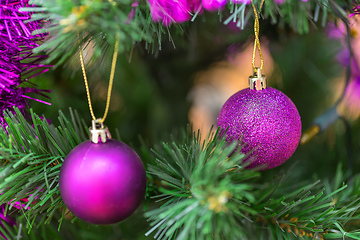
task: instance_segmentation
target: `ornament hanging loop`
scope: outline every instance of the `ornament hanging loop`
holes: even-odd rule
[[[249,77],[249,88],[253,90],[262,90],[266,88],[267,87],[267,83],[266,76],[261,74],[261,68],[255,68],[256,71],[253,72],[253,75]]]
[[[107,127],[103,124],[102,119],[94,119],[96,120],[92,120],[92,127],[89,128],[91,142],[96,143],[96,145],[99,141],[99,138],[103,144],[104,143],[109,139],[111,139],[111,135]]]
[[[261,50],[260,42],[259,37],[259,32],[260,28],[259,23],[259,18],[258,13],[254,4],[253,1],[251,2],[254,14],[254,33],[255,37],[254,44],[252,60],[253,73],[257,71],[257,67],[255,65],[256,50],[258,50],[260,58],[261,63],[260,68],[260,70],[262,70],[264,65],[264,62]],[[260,12],[264,2],[264,0],[261,3],[261,5],[259,11]]]
[[[111,70],[110,75],[108,88],[107,95],[106,105],[104,114],[102,118],[100,119],[96,119],[92,106],[90,93],[88,81],[86,73],[84,60],[83,55],[83,51],[81,47],[82,46],[79,46],[80,60],[84,81],[88,102],[90,112],[93,120],[98,121],[102,123],[104,122],[107,116],[110,104],[111,97],[111,93],[113,85],[115,71],[118,53],[118,49],[119,39],[118,35],[116,35],[114,50],[111,66]]]

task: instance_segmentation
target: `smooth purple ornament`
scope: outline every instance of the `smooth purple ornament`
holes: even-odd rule
[[[101,225],[116,223],[125,219],[133,213],[141,203],[146,191],[146,173],[142,162],[137,154],[127,145],[119,141],[110,139],[105,143],[99,143],[95,144],[90,141],[83,142],[74,148],[65,159],[60,172],[59,181],[60,193],[65,204],[72,213],[79,218],[89,223]]]
[[[255,90],[245,89],[238,92],[229,98],[223,106],[219,114],[217,121],[218,128],[227,129],[227,140],[242,140],[243,144],[242,152],[250,155],[248,160],[253,162],[247,167],[251,168],[263,165],[267,169],[273,168],[282,164],[291,157],[298,145],[301,135],[301,120],[297,109],[293,102],[284,94],[280,91],[270,87],[263,90]]]

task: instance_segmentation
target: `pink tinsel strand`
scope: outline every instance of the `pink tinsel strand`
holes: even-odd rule
[[[133,19],[135,16],[137,6],[138,8],[139,3],[140,2],[136,1],[135,2],[131,4],[132,8],[129,14],[128,15],[126,22],[126,24],[130,24],[130,23]]]
[[[48,68],[49,66],[38,63],[47,56],[37,56],[33,55],[32,50],[37,47],[44,38],[44,34],[31,35],[32,32],[40,28],[41,21],[25,22],[31,19],[31,13],[19,11],[20,8],[26,7],[30,7],[27,0],[20,1],[16,0],[0,0],[0,86],[0,123],[4,125],[3,111],[8,110],[13,111],[13,107],[17,107],[25,114],[25,110],[28,105],[27,99],[31,98],[23,94],[32,93],[43,95],[50,91],[45,91],[28,87],[20,87],[21,84],[28,81],[33,76],[45,71],[44,68]]]

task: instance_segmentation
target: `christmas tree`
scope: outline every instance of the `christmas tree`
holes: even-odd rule
[[[360,6],[358,1],[338,0],[128,0],[89,1],[47,0],[0,0],[0,51],[0,85],[1,99],[0,156],[2,164],[0,170],[0,238],[8,239],[224,239],[360,239],[360,69]]]

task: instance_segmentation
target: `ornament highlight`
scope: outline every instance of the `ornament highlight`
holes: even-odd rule
[[[236,93],[227,100],[220,111],[217,121],[217,126],[224,130],[227,129],[226,135],[228,140],[242,140],[243,144],[241,151],[249,156],[248,161],[252,161],[248,167],[251,168],[264,165],[266,169],[274,168],[282,164],[292,156],[298,146],[301,135],[301,123],[300,116],[296,107],[292,101],[285,94],[278,90],[270,87],[266,87],[266,80],[264,76],[258,68],[258,73],[250,77],[250,88],[242,90]]]
[[[103,136],[110,137],[106,127],[101,124],[100,128],[90,128],[90,132],[95,131],[97,135],[98,143],[87,141],[80,144],[73,149],[65,159],[60,172],[59,181],[60,193],[65,204],[72,213],[79,218],[89,223],[101,225],[109,224],[113,224],[123,220],[130,216],[137,208],[140,204],[145,194],[146,188],[146,173],[142,162],[137,153],[124,143],[116,140],[106,139],[103,143]]]

